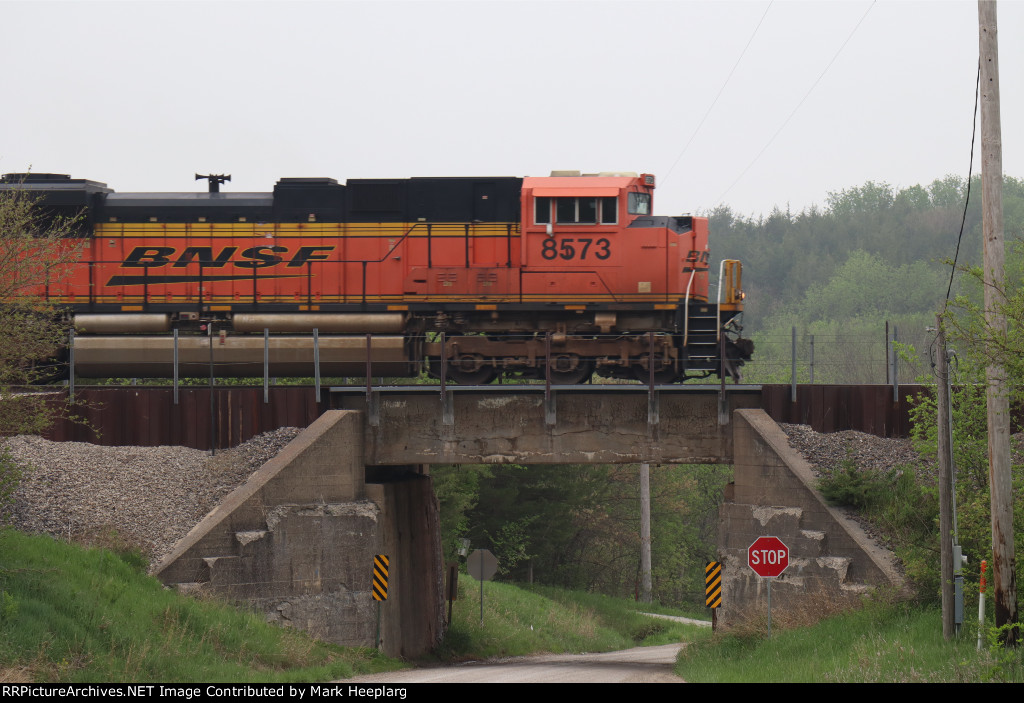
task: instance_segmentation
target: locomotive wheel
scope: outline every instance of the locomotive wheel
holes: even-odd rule
[[[496,377],[497,371],[493,366],[487,365],[486,360],[481,356],[473,354],[466,354],[450,361],[448,368],[448,375],[454,382],[464,385],[481,385],[489,383]]]
[[[575,354],[564,354],[566,355],[553,356],[550,361],[549,370],[551,382],[560,385],[574,385],[582,383],[593,374],[595,366],[593,360],[584,359]]]
[[[654,383],[659,385],[672,383],[676,381],[678,377],[677,372],[671,366],[665,367],[656,364],[654,372]],[[633,375],[636,379],[644,383],[649,383],[650,379],[650,374],[649,369],[640,364],[634,364],[632,367]]]

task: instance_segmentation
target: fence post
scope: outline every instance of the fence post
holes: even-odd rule
[[[814,342],[814,335],[810,335],[810,377],[809,381],[811,385],[814,383],[814,349],[815,351]]]
[[[791,402],[796,402],[797,395],[796,362],[796,342],[797,328],[793,325],[791,336]]]
[[[892,373],[893,401],[894,403],[898,402],[899,395],[898,392],[898,359],[895,345],[897,342],[897,328],[894,324],[892,331],[892,341],[891,350],[892,358]]]

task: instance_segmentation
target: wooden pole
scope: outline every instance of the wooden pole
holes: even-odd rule
[[[942,316],[938,315],[937,328],[938,339],[937,382],[937,420],[940,526],[940,569],[942,628],[943,637],[948,640],[952,638],[954,631],[954,602],[952,536],[952,477],[951,446],[949,429],[950,415],[948,372],[948,362]]]
[[[1007,329],[1006,318],[999,309],[1004,297],[1004,266],[1001,135],[996,0],[979,0],[979,38],[981,73],[982,194],[985,290],[984,299],[987,331],[995,339],[1005,338]],[[996,627],[1017,622],[1014,538],[1012,520],[1012,495],[1009,454],[1009,405],[1006,369],[998,359],[998,352],[993,348],[988,355],[987,380],[988,443],[993,551],[993,595]],[[1018,633],[1015,629],[1005,634],[1005,644],[1015,646]]]

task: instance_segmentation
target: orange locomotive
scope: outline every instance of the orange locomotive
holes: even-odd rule
[[[0,189],[22,188],[39,195],[47,213],[80,215],[78,236],[90,239],[67,282],[38,291],[65,306],[73,317],[75,374],[90,376],[205,376],[212,359],[218,375],[260,376],[266,363],[272,375],[308,375],[315,355],[324,375],[366,374],[369,359],[373,375],[414,376],[424,367],[459,383],[487,383],[501,374],[548,378],[557,383],[580,383],[594,375],[670,382],[715,374],[738,377],[754,346],[740,335],[743,304],[739,261],[722,261],[714,293],[710,292],[707,218],[652,216],[652,174],[555,172],[551,177],[366,179],[291,178],[279,180],[272,193],[221,193],[219,186],[230,176],[209,176],[209,193],[116,193],[101,183],[51,174],[11,174],[0,179]]]

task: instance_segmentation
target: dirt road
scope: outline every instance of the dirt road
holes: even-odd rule
[[[467,663],[460,665],[417,669],[344,679],[343,683],[619,683],[683,683],[682,679],[671,672],[682,643],[594,654],[551,654]]]

